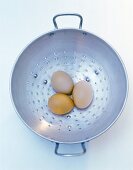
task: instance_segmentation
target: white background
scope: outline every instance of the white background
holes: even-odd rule
[[[55,0],[0,0],[0,170],[41,170],[45,169],[52,170],[100,170],[133,170],[133,100],[133,4],[132,0]],[[54,144],[39,137],[31,132],[21,121],[16,114],[11,103],[9,92],[9,79],[12,67],[18,55],[25,45],[39,35],[53,29],[52,18],[54,15],[62,12],[76,12],[81,14],[84,19],[83,28],[100,36],[115,47],[121,56],[126,66],[129,79],[129,95],[127,103],[122,115],[111,129],[101,136],[87,144],[87,153],[83,156],[80,157],[66,158],[55,156],[54,151]],[[69,26],[78,27],[78,19],[68,18],[60,18],[59,25],[60,27]]]

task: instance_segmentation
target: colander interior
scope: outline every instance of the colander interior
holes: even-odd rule
[[[12,98],[15,105],[16,109],[20,116],[29,127],[38,134],[48,139],[60,142],[76,142],[89,140],[101,133],[113,123],[118,116],[123,106],[125,100],[127,89],[127,84],[125,72],[122,64],[118,56],[110,46],[102,40],[94,35],[91,34],[84,31],[72,29],[61,29],[63,30],[54,31],[40,37],[31,43],[22,53],[16,63],[13,71],[11,85]],[[94,96],[92,103],[88,108],[83,110],[75,108],[68,114],[61,117],[50,112],[47,105],[49,97],[55,93],[51,86],[50,80],[53,72],[58,70],[61,70],[66,72],[71,75],[75,83],[81,80],[85,80],[93,86]]]

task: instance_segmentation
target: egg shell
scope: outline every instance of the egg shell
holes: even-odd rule
[[[51,84],[54,90],[58,93],[71,94],[71,93],[73,89],[74,84],[72,79],[66,72],[62,71],[57,71],[53,73],[51,80]]]
[[[82,80],[75,84],[72,95],[73,97],[74,102],[76,106],[77,107],[81,109],[87,108],[91,103],[93,99],[93,90],[91,84],[87,82]]]
[[[49,98],[48,105],[48,106],[51,112],[52,112],[59,115],[63,115],[70,112],[73,108],[74,107],[74,103],[72,99],[68,96],[64,94],[62,94],[58,93],[53,95]]]

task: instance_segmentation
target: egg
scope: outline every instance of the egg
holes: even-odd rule
[[[73,89],[74,84],[72,79],[66,72],[62,71],[57,71],[53,73],[51,80],[51,84],[54,90],[58,93],[71,94],[71,93]]]
[[[76,106],[77,107],[81,109],[87,108],[91,103],[93,99],[93,90],[91,84],[87,82],[82,80],[75,84],[72,95],[73,97],[74,103]]]
[[[51,112],[52,112],[59,115],[63,115],[70,112],[73,108],[74,107],[74,103],[72,99],[68,96],[64,94],[62,94],[58,93],[53,95],[49,98],[48,105],[48,106]]]

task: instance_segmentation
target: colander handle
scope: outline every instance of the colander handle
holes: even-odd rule
[[[81,146],[83,151],[78,153],[59,153],[58,151],[59,147],[59,143],[56,143],[55,150],[55,154],[59,156],[70,157],[74,156],[78,156],[82,155],[86,153],[86,149],[84,141],[83,143],[82,141]]]
[[[56,29],[58,29],[57,22],[56,23],[56,18],[62,16],[76,16],[80,18],[79,29],[83,29],[82,28],[83,19],[81,15],[76,13],[66,13],[62,14],[58,14],[53,17],[53,22]]]

